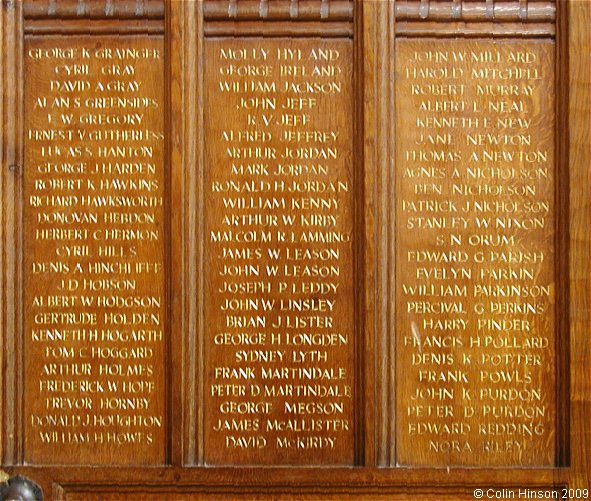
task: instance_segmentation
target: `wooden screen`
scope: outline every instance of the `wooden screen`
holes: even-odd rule
[[[0,452],[6,476],[0,479],[0,500],[28,490],[45,499],[511,499],[539,497],[589,499],[590,406],[589,277],[589,5],[578,0],[188,0],[10,0],[0,9],[2,162],[0,174],[1,212]]]

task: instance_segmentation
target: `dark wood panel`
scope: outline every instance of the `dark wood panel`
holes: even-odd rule
[[[138,38],[28,39],[25,46],[25,117],[24,234],[25,374],[25,460],[34,463],[147,464],[164,462],[166,377],[164,370],[166,307],[164,245],[165,240],[164,203],[165,178],[164,147],[163,43],[161,38]]]

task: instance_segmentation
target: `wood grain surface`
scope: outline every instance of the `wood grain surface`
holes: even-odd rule
[[[590,84],[591,3],[586,0],[452,0],[362,1],[279,0],[179,1],[141,0],[6,0],[0,10],[1,125],[0,218],[0,365],[0,448],[3,472],[28,476],[43,487],[46,499],[426,499],[473,499],[476,488],[495,498],[517,498],[519,489],[578,496],[561,488],[589,489],[591,476],[590,271]],[[316,434],[321,440],[336,437],[334,450],[225,447],[228,436],[237,430],[215,430],[221,419],[239,428],[247,419],[288,423],[286,397],[273,397],[271,415],[227,416],[220,404],[254,402],[251,397],[228,398],[219,392],[240,392],[241,381],[220,382],[215,369],[258,369],[252,383],[261,386],[262,368],[280,368],[280,361],[256,364],[237,357],[238,348],[216,344],[213,339],[227,319],[222,307],[237,294],[220,293],[223,265],[246,265],[245,252],[232,256],[210,237],[222,228],[224,216],[243,216],[253,209],[228,210],[224,194],[211,192],[213,182],[256,180],[248,175],[233,179],[222,130],[246,131],[250,114],[260,123],[262,112],[232,107],[241,97],[256,98],[256,91],[220,93],[221,46],[257,50],[330,48],[339,50],[343,91],[318,102],[304,125],[261,128],[275,139],[286,131],[337,131],[339,154],[328,175],[349,181],[351,191],[339,194],[337,210],[323,209],[352,233],[352,242],[339,248],[343,271],[334,297],[335,323],[353,342],[328,349],[323,366],[345,368],[353,394],[341,417],[350,429]],[[156,181],[164,206],[155,213],[163,239],[137,246],[147,259],[162,264],[162,272],[143,271],[132,278],[147,296],[161,296],[162,341],[155,342],[154,391],[145,394],[162,422],[150,444],[106,446],[94,443],[66,444],[58,431],[58,443],[43,445],[35,417],[46,415],[47,397],[103,399],[79,392],[87,375],[68,375],[66,366],[86,370],[82,360],[46,360],[58,344],[32,337],[36,315],[77,311],[66,306],[47,306],[48,297],[70,298],[75,292],[53,293],[60,283],[55,273],[33,273],[33,264],[57,261],[54,242],[33,239],[34,231],[59,225],[38,219],[50,211],[29,204],[38,189],[85,193],[79,186],[44,188],[34,182],[46,179],[33,166],[43,165],[40,148],[79,142],[30,136],[29,129],[49,129],[48,112],[32,100],[53,80],[100,80],[97,76],[56,77],[54,62],[28,59],[28,47],[92,48],[160,48],[162,59],[135,63],[144,83],[132,97],[148,94],[164,104],[146,115],[150,128],[161,131],[157,172],[132,178]],[[515,66],[537,69],[544,75],[515,117],[532,119],[530,130],[520,129],[516,134],[531,135],[531,144],[495,146],[493,152],[546,151],[551,175],[535,180],[490,179],[485,184],[498,188],[533,186],[536,194],[486,196],[492,201],[548,199],[543,228],[494,230],[507,236],[506,248],[544,252],[534,283],[551,288],[540,309],[520,317],[536,334],[503,333],[519,340],[543,332],[549,344],[538,352],[512,349],[511,354],[539,356],[531,365],[514,360],[492,370],[489,348],[472,347],[478,366],[461,368],[465,346],[418,352],[414,341],[426,339],[426,328],[412,330],[426,319],[478,321],[475,298],[465,301],[469,314],[409,312],[407,303],[451,303],[454,299],[414,299],[401,287],[444,283],[435,273],[452,273],[446,264],[426,280],[402,260],[402,251],[435,250],[438,235],[451,250],[451,236],[469,238],[470,230],[405,228],[411,214],[404,211],[404,201],[455,199],[432,188],[440,183],[403,178],[404,151],[454,150],[441,129],[433,133],[435,145],[413,145],[417,114],[435,118],[475,116],[467,110],[449,111],[460,99],[430,99],[433,109],[416,112],[420,100],[400,73],[408,67],[409,52],[455,51],[459,46],[491,55],[491,60],[458,65],[463,69],[512,66],[495,61],[494,53],[533,52],[536,61]],[[479,437],[479,425],[498,425],[501,419],[485,415],[480,401],[467,439],[476,449],[460,451],[444,436],[411,435],[418,425],[445,427],[466,406],[461,389],[472,390],[541,387],[542,432],[509,449],[502,435],[490,440]],[[430,404],[432,416],[408,416],[413,394],[444,395],[450,388],[455,396],[449,403]],[[266,430],[264,438],[295,445],[310,432]],[[76,396],[47,389],[52,380],[77,383]],[[89,123],[55,130],[98,131],[111,126]],[[302,215],[308,210],[278,207],[264,214]],[[430,373],[458,376],[459,382],[429,382]],[[89,90],[62,87],[62,97],[89,96]],[[449,135],[461,139],[480,128],[454,127]],[[528,381],[492,383],[499,371]],[[474,265],[459,286],[470,283],[484,267]],[[244,73],[225,80],[274,80]],[[491,320],[517,319],[516,314],[488,314]],[[297,287],[304,281],[268,279],[273,288],[281,281]],[[534,285],[529,277],[509,279],[519,286]],[[433,60],[415,66],[434,69],[446,66]],[[112,375],[103,383],[141,380]],[[497,252],[485,242],[470,251]],[[485,285],[504,285],[503,278],[489,277]],[[413,355],[430,361],[426,368],[413,363]],[[478,111],[478,118],[501,114],[490,109]],[[324,299],[309,292],[290,299]],[[503,99],[476,97],[479,106]],[[121,422],[117,433],[137,432]],[[267,291],[249,297],[252,301],[270,297]],[[86,437],[80,424],[71,439]],[[526,424],[522,418],[506,418],[507,423]],[[506,445],[486,450],[485,441]],[[78,411],[58,409],[68,419]],[[102,362],[91,360],[90,376]],[[92,60],[89,69],[101,68],[104,63]],[[434,73],[426,83],[443,83]],[[423,167],[439,169],[435,158]],[[75,178],[56,174],[56,182]],[[88,219],[76,229],[93,227]],[[88,339],[82,348],[100,344]],[[429,451],[433,440],[441,452]],[[64,265],[75,259],[58,257]],[[49,323],[47,329],[66,329]]]
[[[205,446],[207,463],[236,463],[265,464],[352,463],[354,447],[355,309],[353,290],[353,250],[354,240],[353,215],[351,42],[347,41],[318,41],[294,42],[253,40],[237,43],[212,41],[206,44],[205,94],[206,216],[206,326]]]

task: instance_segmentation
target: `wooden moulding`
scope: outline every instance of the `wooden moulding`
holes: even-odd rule
[[[5,470],[25,475],[42,485],[47,499],[191,499],[212,496],[218,499],[296,497],[300,499],[474,499],[473,490],[480,487],[549,489],[589,487],[591,399],[590,279],[591,275],[591,206],[590,59],[591,2],[584,0],[530,1],[472,0],[360,0],[356,2],[277,0],[158,0],[4,0],[0,9],[0,80],[4,89],[0,101],[0,197],[0,283],[2,287],[0,303],[0,454]],[[390,330],[395,318],[395,222],[393,218],[395,110],[394,94],[395,36],[476,37],[556,37],[557,51],[557,137],[556,156],[569,173],[557,189],[563,230],[556,248],[561,261],[556,268],[568,285],[559,301],[571,311],[560,310],[556,373],[561,376],[557,389],[558,417],[555,467],[441,468],[396,467],[395,339]],[[364,192],[358,199],[356,226],[366,235],[360,252],[358,307],[365,311],[359,342],[357,384],[365,393],[354,468],[271,467],[262,469],[205,467],[203,408],[204,396],[204,295],[204,211],[203,104],[204,36],[355,36],[358,108],[363,108],[363,124],[357,124],[363,147],[363,167],[358,173]],[[167,432],[166,466],[150,467],[31,466],[23,464],[21,392],[24,363],[22,354],[22,195],[19,168],[23,162],[23,34],[154,33],[166,31],[166,71],[168,160],[171,169],[167,189],[178,210],[170,211],[169,276],[169,321],[167,417],[174,423]],[[482,6],[493,6],[493,18],[444,18],[448,8],[460,4],[463,12],[482,13]],[[356,9],[354,18],[336,18],[336,5],[348,3]],[[320,18],[320,5],[330,3],[329,19]],[[527,19],[517,17],[517,6],[527,5]],[[418,9],[429,6],[429,17],[422,18]],[[230,4],[237,6],[234,19],[227,14]],[[136,4],[144,5],[143,15],[136,17]],[[267,18],[261,17],[260,5],[267,5]]]
[[[493,38],[506,37],[535,38],[555,36],[555,27],[554,23],[529,23],[507,22],[447,22],[443,23],[435,22],[411,21],[401,21],[396,23],[396,32],[397,36],[413,37],[426,37],[430,36],[449,37],[461,36],[462,37],[489,37]]]
[[[517,42],[524,38],[555,39],[556,66],[548,69],[548,79],[556,74],[556,108],[557,124],[554,130],[556,155],[556,210],[555,271],[558,283],[555,314],[557,319],[555,328],[556,378],[555,404],[557,408],[554,448],[555,453],[550,466],[563,467],[571,464],[572,458],[569,449],[569,394],[568,361],[569,357],[568,328],[565,323],[569,315],[569,285],[568,281],[569,265],[565,261],[569,256],[568,227],[568,210],[569,176],[567,172],[569,135],[566,120],[568,105],[568,93],[560,90],[568,88],[565,79],[569,72],[565,47],[568,30],[566,3],[522,1],[518,2],[478,1],[467,2],[458,0],[435,2],[428,0],[390,2],[392,13],[383,12],[377,19],[382,23],[381,33],[386,30],[387,24],[384,18],[388,14],[396,38],[438,38],[444,43],[445,38],[509,38]],[[400,463],[393,431],[402,425],[394,419],[397,395],[396,378],[391,376],[388,383],[378,377],[376,383],[378,393],[377,428],[377,463],[384,466],[395,466]],[[376,315],[379,322],[375,329],[377,353],[377,374],[395,372],[397,347],[392,338],[394,329],[391,319],[397,306],[381,304]],[[376,173],[377,215],[379,221],[380,211],[390,216],[388,198],[382,194],[388,185],[387,180]],[[385,250],[378,247],[377,262],[392,275],[400,275],[394,262]],[[376,302],[383,301],[389,289],[385,278],[375,286]],[[388,238],[387,230],[377,230],[376,245],[384,247],[396,238]],[[385,151],[393,151],[396,133],[389,138],[377,139]],[[373,86],[376,95],[388,96],[387,81]],[[384,61],[396,61],[397,51],[388,52],[377,49]],[[383,217],[377,228],[390,228],[388,217]],[[400,104],[386,98],[391,113]],[[387,119],[377,120],[383,129],[389,130]],[[455,6],[455,15],[449,10]],[[372,165],[366,162],[366,170]],[[520,6],[522,15],[518,16]]]
[[[473,469],[451,470],[451,474],[445,469],[403,468],[314,468],[307,467],[223,468],[216,467],[196,468],[181,467],[131,468],[104,467],[100,469],[84,466],[74,468],[21,466],[17,472],[42,485],[47,499],[64,500],[158,500],[167,499],[179,500],[212,499],[228,501],[257,499],[324,500],[383,500],[468,501],[474,499],[473,491],[481,485],[501,489],[505,488],[558,489],[567,483],[557,479],[552,469],[507,469]]]
[[[325,38],[340,37],[352,37],[353,33],[353,24],[348,22],[325,22],[315,21],[298,23],[287,21],[271,22],[263,24],[253,21],[230,22],[222,21],[204,23],[204,35],[207,37],[239,36],[292,37],[303,37],[316,36]]]
[[[591,208],[589,167],[591,163],[591,62],[589,56],[591,48],[591,2],[572,0],[568,3],[568,31],[564,33],[568,38],[568,49],[569,65],[568,72],[569,84],[568,117],[569,132],[568,141],[570,182],[569,191],[569,240],[570,312],[569,316],[570,330],[570,359],[568,389],[570,393],[570,414],[567,418],[570,425],[569,433],[568,468],[562,471],[571,488],[587,488],[591,474],[590,466],[591,438],[589,427],[591,420],[591,340],[589,335],[591,322],[591,236],[589,229],[591,222]]]
[[[163,19],[120,19],[108,21],[103,19],[97,19],[89,26],[88,19],[70,18],[65,23],[63,19],[44,18],[40,19],[26,19],[24,25],[24,30],[26,35],[84,35],[88,34],[93,35],[100,34],[123,35],[162,35],[164,32],[164,26]]]
[[[390,326],[394,325],[396,311],[395,290],[395,230],[393,214],[395,153],[394,149],[395,123],[394,79],[390,78],[394,71],[396,55],[394,49],[394,11],[392,2],[367,2],[363,4],[364,66],[365,83],[364,92],[364,185],[365,195],[364,208],[366,216],[365,229],[365,300],[367,307],[365,321],[365,340],[369,356],[373,357],[374,375],[365,379],[368,387],[375,386],[375,407],[367,418],[372,418],[375,429],[375,450],[373,460],[380,466],[395,465],[395,378],[395,365],[394,336],[389,335]],[[381,168],[387,164],[390,168]]]
[[[205,0],[203,6],[204,35],[208,37],[237,36],[293,37],[317,36],[325,38],[353,36],[354,1],[350,0],[339,1],[311,0]]]
[[[182,367],[182,375],[177,371],[172,377],[178,390],[172,394],[172,405],[182,410],[182,426],[173,427],[172,444],[180,444],[170,449],[172,464],[204,465],[204,429],[203,406],[205,386],[203,378],[205,330],[204,315],[205,294],[204,285],[204,240],[198,237],[205,231],[204,198],[204,152],[201,146],[204,142],[203,111],[203,2],[169,2],[167,14],[167,27],[170,31],[169,53],[170,131],[171,199],[183,201],[171,215],[171,235],[180,235],[180,245],[171,245],[171,296],[172,300],[171,330],[176,339],[172,341],[183,348],[171,350],[171,362],[178,367]]]
[[[569,279],[571,265],[569,258],[571,251],[571,244],[569,240],[570,208],[570,194],[572,179],[577,177],[578,173],[570,168],[570,142],[569,103],[571,99],[571,90],[569,86],[569,21],[566,2],[559,2],[558,9],[555,43],[555,114],[556,118],[555,129],[555,169],[556,174],[555,197],[556,214],[555,223],[555,240],[556,258],[554,263],[557,280],[556,311],[556,337],[555,341],[556,359],[556,385],[555,389],[557,406],[555,446],[556,452],[555,464],[560,467],[569,466],[571,459],[569,439],[570,435],[570,418],[571,412],[570,391],[571,377],[569,372],[571,351],[570,331],[569,320],[572,308],[576,306],[576,302],[569,300],[572,283]]]
[[[166,242],[170,242],[164,204],[168,198],[164,151],[164,91],[163,37],[84,36],[78,37],[25,37],[25,96],[36,96],[25,100],[25,172],[21,182],[24,196],[24,247],[22,288],[25,292],[23,304],[24,315],[23,344],[26,361],[24,368],[24,461],[37,464],[122,464],[164,464],[168,421],[166,417],[166,394],[170,386],[167,379],[166,344],[168,339],[166,305]],[[154,55],[135,62],[132,77],[118,82],[134,82],[136,77],[143,84],[136,94],[149,104],[143,106],[141,118],[156,138],[146,137],[142,141],[153,159],[154,172],[136,176],[137,182],[154,182],[155,209],[146,211],[155,223],[151,227],[155,236],[148,242],[137,243],[129,256],[124,253],[114,259],[100,251],[101,242],[115,240],[109,236],[97,236],[101,229],[92,229],[79,225],[90,247],[89,260],[79,260],[76,265],[88,269],[88,275],[98,278],[104,277],[93,267],[127,262],[125,274],[132,280],[135,293],[155,298],[157,309],[150,308],[150,314],[155,314],[154,333],[160,338],[149,347],[150,372],[135,379],[123,361],[117,372],[110,374],[114,387],[106,386],[101,357],[97,352],[90,354],[90,350],[115,348],[124,350],[136,345],[124,339],[109,342],[86,339],[80,344],[76,341],[64,343],[70,348],[70,357],[74,364],[86,357],[88,381],[100,388],[100,398],[120,397],[122,390],[116,376],[125,371],[127,384],[154,385],[145,393],[146,405],[157,419],[156,426],[138,426],[147,434],[138,440],[139,450],[128,450],[127,445],[119,447],[115,455],[112,446],[113,433],[95,421],[90,432],[86,429],[80,432],[87,437],[96,437],[85,447],[60,447],[60,439],[56,437],[57,442],[45,441],[35,428],[33,416],[49,416],[53,411],[44,399],[57,396],[54,389],[43,390],[39,368],[59,357],[45,353],[45,343],[38,343],[31,336],[36,324],[37,309],[34,297],[42,290],[68,298],[77,297],[78,285],[67,291],[45,274],[41,277],[35,273],[36,262],[51,261],[57,254],[66,267],[74,262],[58,254],[59,243],[40,236],[39,216],[46,209],[38,209],[29,201],[38,194],[38,182],[45,182],[48,173],[59,185],[65,179],[59,171],[41,173],[37,167],[45,162],[58,162],[64,158],[63,150],[45,153],[28,132],[43,126],[46,115],[36,108],[37,96],[52,96],[51,82],[57,64],[49,58],[35,58],[30,54],[49,47],[75,50],[78,58],[86,56],[87,88],[77,90],[81,104],[78,115],[73,111],[79,130],[105,131],[99,126],[86,129],[83,117],[93,107],[83,104],[88,100],[107,98],[116,100],[127,96],[117,91],[95,93],[99,86],[104,59],[96,54],[106,50],[116,52],[120,47],[148,51]],[[77,138],[72,135],[68,142],[70,148],[82,148],[91,157],[100,158],[102,145],[121,146],[126,143],[118,139],[105,139],[98,142],[87,136]],[[85,178],[93,185],[88,192],[79,186],[76,194],[81,197],[87,192],[91,197],[100,193],[99,185],[115,179],[103,171],[97,175],[87,171]],[[106,416],[104,401],[85,396],[94,416]],[[145,273],[131,271],[133,264],[143,261],[158,267],[157,271]],[[105,316],[97,315],[92,323],[100,329],[113,322]],[[96,220],[118,213],[110,208],[96,213]],[[76,416],[76,410],[60,408],[60,417]],[[135,306],[129,313],[135,315],[149,312]],[[133,413],[120,412],[120,416],[142,416],[135,408]],[[107,354],[111,360],[124,360],[119,354]],[[136,229],[136,225],[126,227],[115,221],[114,227]],[[58,186],[51,189],[57,196],[64,191]],[[138,317],[134,325],[148,325]],[[142,191],[134,189],[127,192],[136,196]],[[69,426],[71,433],[78,433],[76,426]],[[132,185],[134,177],[126,176]],[[114,191],[108,186],[109,195]]]
[[[1,290],[0,309],[0,359],[1,364],[0,383],[2,415],[0,419],[0,453],[3,464],[18,464],[22,459],[21,437],[21,396],[23,387],[22,312],[22,192],[21,179],[23,171],[23,71],[22,2],[4,2],[0,15],[0,79],[3,91],[0,100],[0,131],[2,138],[0,153],[2,163],[0,173],[0,194],[2,201],[0,212],[0,256],[1,260],[0,281]]]

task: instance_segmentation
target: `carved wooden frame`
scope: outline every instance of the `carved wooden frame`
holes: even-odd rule
[[[444,4],[425,0],[334,2],[336,8],[323,19],[326,0],[309,1],[310,10],[298,10],[296,15],[308,16],[304,23],[292,21],[295,1],[283,1],[280,10],[271,2],[225,0],[215,4],[150,0],[130,0],[114,4],[111,0],[87,1],[92,7],[79,8],[83,2],[40,0],[34,9],[26,9],[22,0],[4,0],[0,12],[1,80],[0,118],[2,129],[0,187],[1,267],[2,305],[0,309],[0,381],[2,408],[0,415],[0,455],[5,469],[35,479],[53,499],[92,499],[130,495],[192,499],[208,494],[221,494],[230,499],[252,495],[332,496],[336,499],[387,498],[472,499],[475,487],[589,488],[591,453],[591,376],[588,369],[591,362],[591,198],[590,65],[588,55],[590,48],[591,4],[579,0],[557,1],[557,31],[552,28],[553,3],[518,0],[510,2],[451,0]],[[559,102],[557,155],[569,169],[568,183],[557,187],[557,204],[565,209],[558,219],[569,231],[560,231],[558,271],[569,282],[559,303],[563,306],[559,332],[571,333],[560,341],[560,398],[566,399],[561,429],[558,466],[554,468],[455,468],[451,470],[395,467],[393,414],[391,362],[395,348],[389,332],[394,320],[394,224],[391,205],[393,182],[390,169],[379,168],[392,163],[395,133],[391,110],[393,91],[394,38],[398,32],[409,36],[427,33],[450,35],[461,25],[472,35],[485,29],[492,36],[515,35],[525,21],[530,36],[556,36],[560,68],[558,87],[570,89]],[[357,250],[359,276],[364,278],[357,300],[362,315],[357,380],[363,417],[357,430],[358,452],[355,468],[264,468],[213,468],[204,466],[202,412],[203,297],[203,201],[202,108],[203,36],[231,36],[259,31],[261,18],[265,36],[318,34],[353,37],[357,52],[357,112],[363,111],[363,125],[358,124],[357,156],[364,159],[358,199],[358,227],[366,237]],[[20,178],[23,160],[23,43],[25,31],[38,34],[50,33],[75,34],[89,31],[88,17],[93,19],[92,30],[107,33],[159,33],[164,29],[169,100],[167,150],[170,172],[169,199],[179,201],[177,210],[169,211],[170,235],[177,239],[169,247],[170,366],[178,368],[169,372],[169,417],[168,464],[151,468],[29,466],[23,464],[22,437],[22,308],[22,196]],[[222,21],[225,12],[234,13],[230,21]]]

